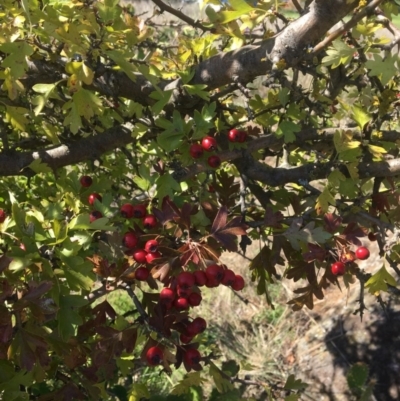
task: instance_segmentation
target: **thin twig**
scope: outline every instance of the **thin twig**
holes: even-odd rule
[[[173,8],[166,4],[160,0],[152,0],[154,4],[155,4],[160,8],[162,12],[165,11],[177,17],[188,24],[203,31],[212,31],[213,29],[214,28],[206,27],[200,23],[201,22],[196,21],[180,11]]]

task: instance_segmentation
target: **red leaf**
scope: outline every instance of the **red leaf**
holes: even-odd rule
[[[237,251],[237,245],[235,241],[238,235],[247,235],[246,231],[247,227],[242,221],[242,217],[238,216],[233,218],[230,222],[227,222],[228,211],[226,207],[222,206],[218,212],[212,225],[210,235],[218,241],[229,251]]]
[[[342,222],[342,218],[339,216],[335,216],[334,214],[330,213],[326,213],[324,216],[325,228],[329,233],[333,233],[337,231],[340,226]]]
[[[265,225],[269,227],[281,228],[283,226],[279,223],[283,218],[283,214],[280,212],[273,212],[272,208],[268,207],[267,207],[265,211],[265,215],[264,220]]]
[[[327,255],[327,251],[323,248],[321,247],[317,244],[307,243],[309,251],[306,252],[302,254],[303,257],[306,262],[311,262],[315,260],[322,261],[320,262],[324,261]]]

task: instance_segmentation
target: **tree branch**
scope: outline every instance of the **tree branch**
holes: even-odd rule
[[[169,6],[160,0],[152,0],[152,2],[158,6],[162,12],[166,11],[182,20],[183,21],[187,23],[187,24],[200,29],[204,32],[205,31],[212,31],[212,28],[206,27],[197,21],[194,20],[180,11],[175,9],[174,8]]]
[[[31,170],[27,171],[26,168],[34,161],[40,159],[54,170],[66,166],[82,162],[87,160],[99,158],[102,154],[120,147],[125,146],[133,141],[130,129],[124,126],[118,126],[107,130],[104,133],[81,139],[68,145],[64,144],[50,149],[43,149],[36,152],[5,152],[0,154],[0,176],[29,175],[35,174]]]

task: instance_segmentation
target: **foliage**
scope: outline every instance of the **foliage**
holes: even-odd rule
[[[268,0],[221,2],[219,12],[208,6],[203,19],[195,19],[159,0],[153,0],[157,11],[145,18],[131,5],[120,5],[117,0],[3,1],[0,7],[0,171],[1,179],[0,249],[0,395],[6,400],[105,400],[178,399],[196,401],[205,397],[200,387],[208,379],[216,386],[208,399],[245,400],[246,381],[235,361],[222,361],[195,336],[187,341],[181,340],[193,318],[192,311],[161,299],[160,290],[167,287],[186,300],[190,292],[213,291],[223,280],[207,278],[207,288],[179,288],[178,277],[181,272],[205,271],[214,264],[221,267],[220,256],[224,251],[245,253],[251,241],[260,241],[260,253],[249,263],[253,285],[274,309],[268,286],[281,280],[299,283],[289,304],[294,311],[312,307],[330,284],[352,286],[355,279],[382,302],[381,294],[397,286],[399,202],[399,55],[391,51],[398,43],[399,32],[390,20],[398,11],[398,3],[330,0],[310,2],[309,11],[292,20],[281,14],[286,4]],[[145,375],[157,369],[169,374],[179,369],[184,373],[169,395],[153,395]],[[285,391],[287,401],[298,399],[308,385],[291,375],[279,384],[256,383],[273,399]],[[371,246],[376,240],[382,254],[379,269],[363,270],[352,255],[359,245]],[[189,147],[208,135],[216,139],[218,147],[193,159]],[[357,395],[372,390],[354,366],[349,375],[349,386]],[[133,248],[143,248],[150,239],[160,244],[152,260],[138,261]],[[147,351],[155,346],[162,354],[159,368],[151,367]],[[173,14],[179,22],[172,29],[158,19],[160,12]],[[346,265],[344,278],[337,277],[329,267],[337,260]],[[350,19],[346,26],[328,34],[328,29],[347,15]],[[218,155],[223,166],[213,170],[207,161],[210,155]],[[243,133],[236,142],[228,139],[227,132],[234,127]],[[138,208],[129,217],[120,208],[127,204]],[[124,237],[129,232],[137,243],[131,249]],[[384,26],[395,35],[392,42],[381,33]],[[140,280],[138,269],[145,267],[150,277]],[[94,180],[90,186],[83,183],[81,177],[88,175]],[[359,311],[361,318],[365,308],[362,290]],[[240,290],[240,283],[226,282],[234,290]],[[282,30],[276,37],[272,27],[280,25]],[[223,277],[230,266],[222,266]],[[100,194],[94,201],[89,195]]]

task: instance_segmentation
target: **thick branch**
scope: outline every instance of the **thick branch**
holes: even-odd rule
[[[64,144],[51,149],[45,149],[35,152],[9,152],[0,154],[0,176],[8,176],[28,174],[33,172],[24,170],[33,162],[38,159],[47,164],[53,169],[57,169],[61,167],[78,163],[88,160],[98,158],[103,154],[107,152],[126,145],[133,141],[130,129],[123,126],[120,126],[109,129],[101,134],[82,139],[69,145]]]

